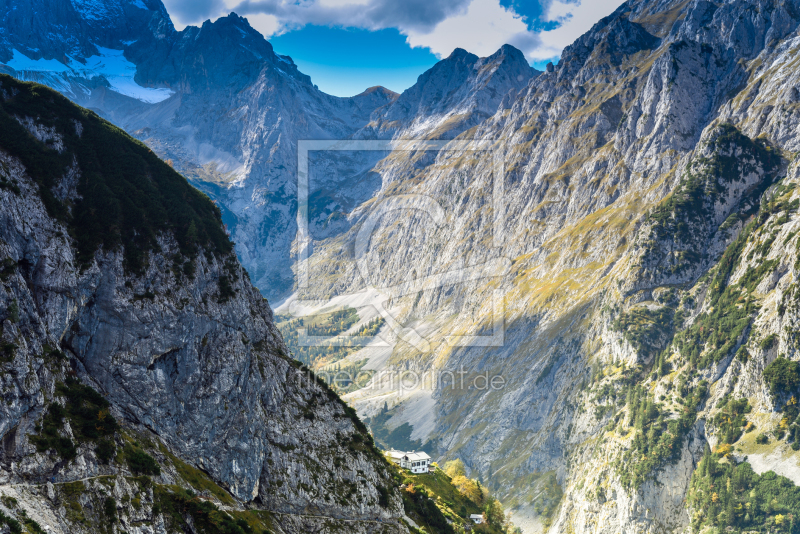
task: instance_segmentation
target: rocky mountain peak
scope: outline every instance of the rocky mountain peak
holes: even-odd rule
[[[651,50],[658,45],[659,39],[648,32],[645,28],[629,19],[630,7],[627,2],[621,6],[612,14],[602,19],[592,27],[590,31],[580,37],[572,44],[565,48],[562,53],[558,78],[577,84],[586,82],[586,78],[580,76],[576,79],[580,70],[587,66],[586,76],[604,64],[619,66],[624,58],[644,50]]]
[[[470,53],[466,50],[457,46],[451,53],[444,61],[452,60],[456,60],[460,58],[472,58],[476,59],[479,57]]]
[[[395,98],[399,96],[399,94],[386,88],[382,86],[373,86],[368,88],[357,96],[364,96],[376,93],[382,94],[390,98]],[[289,57],[287,56],[281,56],[284,57]]]
[[[293,62],[275,54],[271,45],[260,33],[251,27],[246,18],[232,13],[215,21],[208,20],[199,27],[190,26],[172,36],[157,43],[143,43],[133,46],[129,51],[131,58],[137,65],[137,81],[149,84],[166,84],[191,93],[207,90],[217,90],[223,87],[244,87],[254,82],[263,68],[268,67],[277,68],[302,83],[311,84],[310,78],[300,73]]]
[[[484,117],[494,114],[505,95],[511,91],[517,92],[527,85],[528,81],[535,76],[537,71],[530,66],[521,51],[510,45],[505,45],[489,57],[481,58],[458,47],[448,57],[440,61],[419,77],[416,84],[401,94],[395,102],[383,109],[377,111],[373,120],[404,125],[419,133],[422,126],[437,135],[456,135],[473,124],[477,117]],[[439,119],[458,115],[458,120],[444,132],[430,125]]]
[[[497,89],[506,86],[517,90],[527,85],[528,81],[537,75],[538,71],[530,66],[523,53],[511,45],[505,44],[496,52],[488,57],[479,59],[474,65],[479,74],[476,84],[488,84],[492,78]]]
[[[107,48],[122,49],[135,41],[152,39],[151,28],[159,28],[162,33],[173,33],[174,29],[164,6],[160,0],[112,0],[108,1],[90,0],[33,0],[26,2],[4,1],[0,3],[1,16],[0,23],[5,30],[0,37],[0,61],[7,62],[13,58],[12,50],[16,49],[30,59],[54,59],[68,64],[67,54],[78,62],[98,53],[98,46]]]
[[[156,40],[136,42],[126,49],[126,54],[137,66],[136,81],[144,85],[164,85],[186,93],[193,93],[218,90],[222,88],[236,88],[240,90],[254,83],[264,69],[272,69],[279,75],[285,75],[306,86],[312,87],[311,78],[301,73],[290,57],[276,54],[271,44],[242,17],[233,12],[214,21],[207,20],[200,27],[190,26],[179,32],[153,32],[164,36]]]

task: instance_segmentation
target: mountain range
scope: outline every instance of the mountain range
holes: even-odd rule
[[[44,83],[131,134],[215,201],[217,222],[228,231],[243,272],[230,252],[199,254],[178,288],[183,261],[172,256],[202,236],[170,221],[175,242],[161,236],[145,262],[97,248],[75,248],[74,278],[49,291],[78,300],[49,309],[34,290],[27,306],[52,325],[37,337],[32,354],[57,346],[77,355],[79,376],[90,376],[117,407],[141,406],[120,414],[162,437],[166,450],[189,449],[200,467],[244,504],[256,500],[278,513],[328,509],[290,476],[293,490],[279,499],[268,494],[271,471],[262,460],[241,468],[241,458],[269,458],[253,449],[285,452],[286,472],[293,452],[262,437],[299,414],[291,409],[252,424],[252,435],[193,443],[228,403],[259,414],[251,396],[239,391],[223,404],[201,365],[207,321],[219,321],[232,357],[218,365],[232,374],[263,337],[280,377],[292,370],[292,359],[281,359],[294,319],[354,307],[359,320],[338,333],[353,334],[381,314],[381,343],[301,363],[320,373],[346,365],[371,376],[344,396],[387,447],[415,444],[439,460],[462,459],[469,474],[497,495],[525,532],[797,531],[800,509],[799,355],[797,342],[798,196],[800,3],[794,0],[629,0],[563,51],[559,64],[538,72],[510,45],[483,59],[458,48],[399,95],[377,86],[348,99],[326,95],[237,14],[177,32],[159,0],[106,2],[38,0],[3,5],[0,69],[16,78]],[[346,150],[309,154],[308,210],[298,204],[298,146],[305,140],[394,143],[403,150]],[[15,218],[3,239],[27,286],[47,280],[37,253],[23,254],[26,215]],[[212,309],[196,308],[203,320],[175,319],[184,297],[197,301],[212,278],[222,296],[235,279],[236,296]],[[398,495],[382,510],[352,503],[333,506],[337,518],[396,520],[401,515]],[[113,334],[112,324],[127,324],[126,312],[181,339],[133,348],[148,331]],[[8,115],[57,152],[65,132],[12,109]],[[404,372],[465,377],[472,388],[445,382],[401,388],[390,378]],[[7,430],[44,412],[44,399],[12,401]],[[333,401],[330,413],[307,419],[311,447],[347,409]],[[58,239],[79,235],[40,215],[49,232],[33,249],[61,250]],[[363,498],[377,500],[387,476],[375,458]],[[141,367],[162,366],[174,382],[164,389],[149,384]],[[52,194],[68,209],[74,196],[69,172]],[[28,167],[7,159],[18,183],[39,183]],[[500,331],[501,341],[460,344],[451,340]],[[283,383],[272,370],[250,386],[259,392]],[[476,376],[503,377],[501,388],[476,388]],[[325,393],[320,385],[293,394],[300,404]],[[102,360],[121,361],[142,358],[127,375]],[[280,307],[274,317],[246,279]],[[147,275],[124,275],[129,261],[141,261]],[[298,235],[297,214],[308,216],[309,235]],[[25,336],[6,320],[9,344]],[[180,379],[167,368],[193,372],[197,382]],[[23,213],[44,213],[49,195]],[[338,430],[359,433],[355,415]],[[300,287],[299,272],[308,271],[314,284]],[[7,302],[23,303],[23,293],[7,291]]]

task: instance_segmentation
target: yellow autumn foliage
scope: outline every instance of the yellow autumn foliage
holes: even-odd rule
[[[726,444],[720,444],[716,446],[714,452],[718,454],[723,457],[728,456],[731,454],[732,450],[732,446],[730,444],[724,443]]]
[[[452,479],[452,484],[457,488],[460,493],[477,504],[482,504],[483,498],[483,493],[477,482],[462,475],[458,475]]]

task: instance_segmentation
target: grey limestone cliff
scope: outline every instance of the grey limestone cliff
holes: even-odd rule
[[[48,188],[23,165],[18,146],[5,137],[0,148],[3,187],[0,232],[0,254],[4,257],[2,279],[3,399],[0,422],[4,445],[0,457],[0,492],[54,532],[97,532],[94,520],[77,521],[71,511],[91,517],[93,500],[109,482],[118,498],[132,492],[150,503],[147,510],[125,509],[119,527],[128,532],[164,532],[166,518],[153,508],[153,490],[132,479],[124,464],[101,462],[91,442],[81,444],[79,429],[65,427],[66,437],[78,440],[77,455],[66,459],[35,444],[49,406],[62,397],[60,385],[74,376],[100,392],[123,427],[114,439],[120,449],[134,435],[164,462],[163,474],[152,479],[158,488],[170,484],[202,490],[186,472],[200,473],[217,492],[210,499],[232,510],[262,509],[275,532],[305,532],[314,523],[321,532],[339,523],[357,531],[403,531],[397,520],[400,505],[382,457],[373,449],[362,425],[336,395],[290,358],[273,323],[272,311],[229,249],[208,244],[189,256],[170,226],[158,230],[141,270],[132,269],[122,246],[101,248],[89,258],[80,259],[76,243],[93,230],[71,216],[55,216],[43,190],[68,192],[62,200],[75,217],[88,202],[94,178],[79,147],[104,123],[93,114],[81,111],[56,94],[2,77],[3,113],[24,113],[27,103],[52,102],[17,118],[30,134],[24,145],[45,155],[49,149],[68,156],[74,149],[73,164]],[[185,180],[171,170],[158,183],[156,195],[181,187],[194,210],[209,209],[210,200],[194,196]],[[153,173],[162,164],[146,148],[118,131],[108,133],[140,155]],[[72,482],[86,480],[86,495],[76,504],[62,495]],[[151,178],[145,173],[134,177],[134,187],[145,186]],[[3,500],[6,512],[18,516],[19,512]],[[104,168],[109,181],[120,169]],[[44,497],[54,491],[62,497]]]

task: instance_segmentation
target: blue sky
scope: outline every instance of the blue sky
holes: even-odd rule
[[[601,18],[613,12],[623,0],[163,0],[177,27],[200,24],[207,19],[213,20],[232,11],[247,18],[252,26],[270,40],[277,53],[291,56],[298,65],[325,92],[339,96],[352,96],[371,86],[378,85],[400,92],[414,84],[418,76],[458,46],[480,56],[490,55],[506,42],[520,49],[533,66],[541,69],[549,60],[556,62],[562,50]]]
[[[438,58],[428,48],[410,48],[398,30],[392,28],[373,31],[356,28],[334,28],[323,26],[310,25],[269,38],[276,52],[291,56],[301,71],[312,77],[312,81],[327,93],[339,96],[352,96],[371,86],[381,85],[399,93],[414,83],[419,75],[437,62]],[[389,63],[386,58],[392,58]]]

